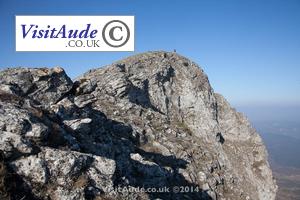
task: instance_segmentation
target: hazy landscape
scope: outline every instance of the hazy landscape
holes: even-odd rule
[[[290,107],[282,106],[272,107],[240,107],[239,109],[246,113],[263,139],[269,154],[269,159],[273,173],[279,187],[277,195],[277,200],[295,200],[300,199],[300,158],[299,154],[300,150],[300,125],[299,108],[298,106]]]

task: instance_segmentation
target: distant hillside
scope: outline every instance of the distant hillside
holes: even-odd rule
[[[265,122],[259,121],[261,122],[253,122],[262,137],[267,148],[269,155],[270,164],[277,182],[278,187],[279,186],[276,198],[278,200],[300,200],[300,139],[300,130],[299,132],[300,123],[294,122],[272,121]]]

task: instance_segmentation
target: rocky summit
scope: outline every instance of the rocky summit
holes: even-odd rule
[[[267,153],[262,140],[245,116],[238,112],[219,94],[214,93],[206,75],[197,64],[175,53],[161,51],[144,53],[127,58],[107,66],[91,70],[74,80],[70,79],[62,68],[10,68],[0,71],[0,199],[36,199],[51,200],[112,199],[168,199],[172,200],[193,199],[218,200],[275,200],[277,187],[267,160]]]

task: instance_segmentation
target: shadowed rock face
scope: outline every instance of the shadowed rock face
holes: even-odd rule
[[[175,53],[161,52],[150,52],[130,57],[105,67],[89,71],[72,82],[61,68],[45,69],[28,69],[20,68],[8,69],[0,72],[0,150],[3,155],[3,166],[17,175],[23,189],[19,193],[26,199],[34,198],[41,199],[211,199],[253,199],[270,200],[275,198],[277,188],[267,161],[267,154],[261,139],[245,117],[233,109],[221,95],[214,93],[204,72],[193,62]],[[15,181],[6,182],[5,173],[0,172],[0,196],[9,198],[13,191],[6,188]],[[193,192],[176,193],[171,189],[175,186],[194,188]],[[170,188],[170,192],[153,193],[146,189]],[[134,192],[135,188],[145,188],[143,192]]]

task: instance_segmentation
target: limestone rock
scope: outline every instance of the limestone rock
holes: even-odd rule
[[[22,158],[13,162],[11,164],[17,173],[25,177],[25,179],[27,179],[29,183],[36,183],[45,184],[47,181],[48,176],[47,171],[44,160],[34,155],[23,158]]]
[[[0,77],[0,84],[2,84],[12,88],[11,90],[16,94],[22,96],[27,96],[45,106],[55,103],[65,94],[72,88],[72,83],[71,79],[67,76],[62,68],[57,67],[52,69],[44,68],[29,69],[27,68],[20,68],[8,69],[1,72]]]
[[[214,92],[205,73],[197,64],[175,53],[163,52],[149,52],[130,57],[107,66],[89,71],[73,81],[67,76],[62,68],[46,69],[13,68],[0,71],[0,148],[11,169],[28,185],[21,191],[28,191],[40,199],[179,199],[250,199],[271,200],[275,198],[277,187],[267,160],[267,152],[260,137],[244,115],[235,111],[222,96]],[[188,188],[190,192],[177,193],[172,190],[176,186]],[[171,192],[151,192],[153,189],[169,188]],[[140,187],[144,191],[137,192]]]

